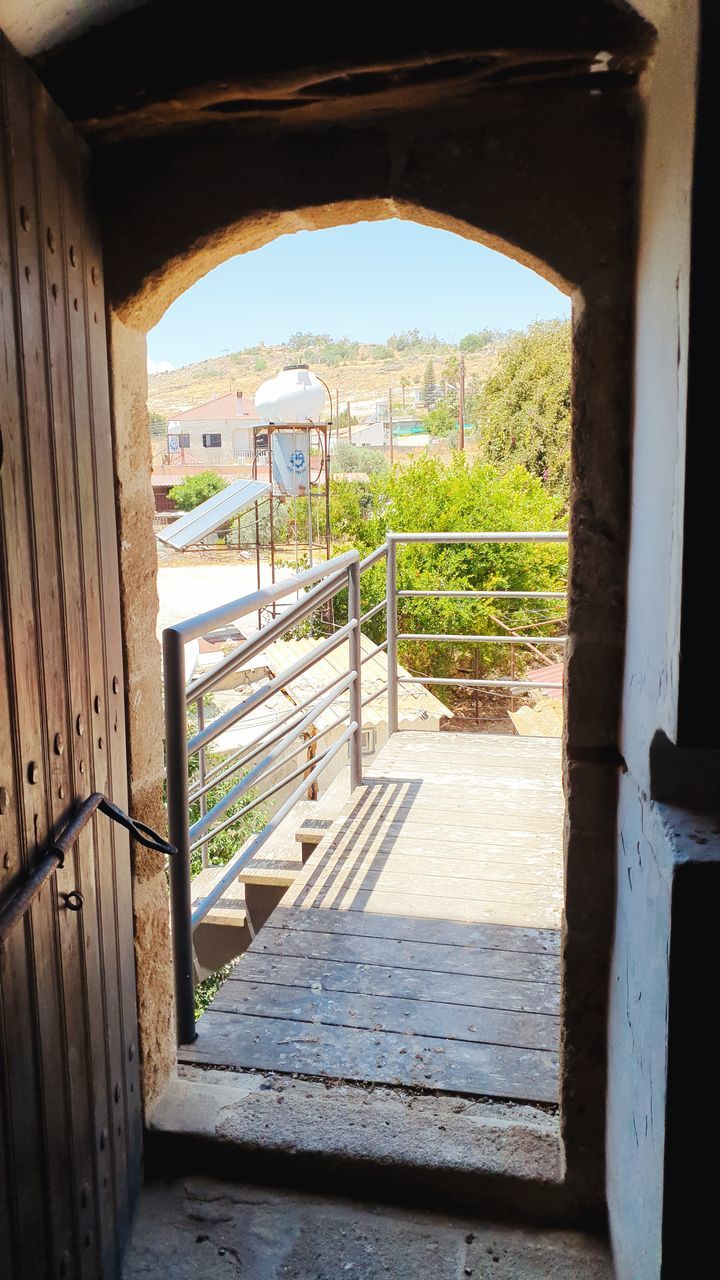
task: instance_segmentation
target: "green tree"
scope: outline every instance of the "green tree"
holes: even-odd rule
[[[208,470],[188,477],[180,483],[169,490],[169,496],[179,509],[185,511],[192,510],[213,495],[227,487],[228,482],[216,472]]]
[[[363,557],[384,541],[388,528],[410,532],[434,531],[552,530],[567,527],[562,503],[537,477],[520,466],[504,470],[458,453],[449,464],[427,455],[409,465],[371,476],[365,482],[333,481],[331,487],[331,521],[336,552],[355,546]],[[398,585],[400,589],[554,591],[566,588],[567,552],[565,545],[512,543],[444,545],[420,544],[403,547],[398,556]],[[400,632],[498,635],[505,634],[496,617],[514,627],[541,623],[547,616],[547,601],[403,597],[398,608]],[[400,660],[418,674],[450,675],[470,663],[477,647],[481,674],[509,675],[509,645],[473,645],[410,641],[401,643]],[[362,577],[362,605],[366,611],[385,597],[385,568],[381,562],[367,571]],[[376,642],[384,639],[385,614],[379,614],[364,627]],[[518,651],[516,671],[519,675],[528,657]],[[339,605],[335,621],[342,621]]]
[[[385,471],[389,467],[380,449],[374,449],[369,446],[357,445],[347,441],[341,441],[336,445],[331,462],[331,473],[357,473],[373,474]]]
[[[553,320],[533,324],[524,332],[515,336],[502,351],[496,368],[482,389],[477,402],[481,439],[485,457],[503,468],[521,465],[567,499],[569,492],[571,403],[571,337],[569,320]]]
[[[432,359],[429,359],[425,367],[422,385],[422,396],[423,402],[427,409],[432,409],[435,404],[437,396],[436,389],[434,364]]]
[[[498,331],[487,329],[478,332],[465,335],[458,344],[461,351],[468,353],[476,352],[483,349],[497,339],[498,335]]]
[[[449,437],[454,431],[458,431],[458,412],[457,399],[450,397],[446,397],[424,417],[423,424],[433,437]]]

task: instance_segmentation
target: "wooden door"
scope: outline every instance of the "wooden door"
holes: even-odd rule
[[[102,791],[126,808],[123,672],[101,246],[88,201],[86,148],[24,63],[0,37],[0,593],[0,907],[6,901],[77,806],[91,791]],[[30,1277],[109,1277],[116,1273],[139,1181],[141,1132],[130,866],[127,834],[99,814],[4,945],[0,957],[0,1275],[25,1280]],[[83,908],[69,911],[60,894],[79,889]]]

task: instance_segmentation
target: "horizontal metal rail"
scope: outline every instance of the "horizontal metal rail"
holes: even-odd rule
[[[310,654],[304,655],[293,664],[279,673],[268,682],[235,707],[217,717],[190,739],[187,745],[187,752],[190,757],[206,746],[244,717],[252,710],[264,704],[273,694],[283,688],[314,665],[318,660],[341,645],[357,626],[357,622],[353,619],[318,645]]]
[[[423,597],[428,598],[485,599],[544,599],[561,600],[566,599],[567,593],[563,591],[552,592],[534,591],[486,590],[434,590],[404,589],[397,592],[399,598]]]
[[[218,817],[240,799],[269,773],[275,771],[269,767],[276,763],[277,768],[284,762],[279,758],[301,732],[311,725],[315,717],[330,707],[338,695],[347,690],[357,678],[357,672],[353,671],[339,679],[326,696],[310,709],[299,723],[288,730],[276,743],[262,760],[246,773],[242,779],[223,796],[189,828],[189,837],[192,842],[209,831]]]
[[[208,835],[204,835],[191,846],[191,854],[199,848],[208,840],[228,829],[249,813],[261,806],[298,777],[306,775],[313,766],[315,760],[306,760],[288,774],[279,779],[235,814],[230,816],[221,823]],[[264,777],[268,777],[277,769],[270,769]],[[305,789],[311,784],[306,780],[304,785]],[[323,759],[322,755],[317,760]]]
[[[177,623],[166,629],[179,637],[186,643],[258,611],[290,594],[300,591],[328,577],[337,575],[351,564],[360,561],[357,551],[349,551],[302,572],[292,577],[262,588],[257,591],[182,622]]]
[[[204,917],[238,876],[240,870],[263,846],[297,802],[348,742],[359,726],[353,720],[345,732],[324,754],[301,784],[284,803],[261,831],[226,865],[223,875],[193,911],[191,917],[191,928],[194,930]]]
[[[497,643],[504,644],[533,644],[564,645],[567,641],[567,636],[553,637],[531,637],[519,635],[477,635],[429,633],[398,633],[398,640],[460,643],[475,644]]]
[[[329,578],[293,604],[292,611],[274,619],[241,644],[230,655],[188,686],[185,700],[189,705],[200,696],[213,690],[227,677],[285,634],[290,627],[303,620],[322,606],[341,588],[345,580],[345,573],[339,573]]]
[[[554,682],[526,681],[508,678],[488,679],[463,679],[444,677],[406,676],[408,677],[398,676],[398,683],[405,684],[440,685],[454,687],[530,689],[562,689],[562,683]]]
[[[564,543],[568,541],[568,535],[566,531],[510,532],[449,532],[387,532],[388,543],[409,544],[415,543],[426,544],[461,544],[504,543]]]

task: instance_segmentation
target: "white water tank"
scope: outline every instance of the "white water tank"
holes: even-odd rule
[[[256,412],[263,422],[273,425],[289,425],[310,422],[317,423],[323,420],[327,395],[325,387],[306,365],[294,365],[286,367],[274,377],[263,382],[255,394],[254,400]]]

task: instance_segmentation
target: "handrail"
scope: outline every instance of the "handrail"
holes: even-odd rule
[[[363,559],[353,549],[311,569],[168,628],[163,633],[169,831],[181,854],[171,865],[171,895],[178,1039],[181,1044],[195,1039],[193,987],[193,931],[294,806],[344,749],[349,748],[351,788],[362,780],[362,710],[380,696],[387,696],[389,732],[397,732],[400,685],[511,689],[558,689],[558,682],[424,676],[398,673],[398,645],[401,641],[465,645],[494,644],[564,646],[567,637],[517,634],[483,635],[399,631],[397,601],[407,598],[564,600],[566,592],[397,588],[398,550],[408,544],[566,543],[566,532],[388,533],[386,541]],[[312,650],[266,680],[229,709],[208,718],[205,700],[233,674],[347,589],[347,622],[314,644]],[[247,743],[208,770],[205,753],[212,742],[264,705],[273,694],[291,686],[319,661],[347,643],[347,670],[293,704],[282,725],[272,721]],[[267,823],[230,858],[210,891],[192,907],[190,855],[200,849],[204,866],[208,864],[207,843],[292,784],[294,788]],[[186,685],[184,647],[187,642],[232,621],[267,610],[269,604],[281,610],[218,663]],[[385,597],[362,613],[360,586],[363,573],[385,560]],[[386,651],[388,682],[362,697],[362,669],[371,659]],[[362,626],[386,611],[386,638],[363,654]],[[321,729],[316,722],[345,694],[340,715]],[[197,705],[197,731],[187,736],[187,705]],[[193,787],[189,786],[188,763],[198,755],[201,775]],[[303,760],[321,739],[341,731],[315,758]],[[231,784],[223,796],[210,806],[208,794],[220,784]],[[190,825],[189,803],[200,803],[200,816]],[[227,813],[241,802],[237,812]]]
[[[568,535],[566,531],[436,532],[388,532],[386,536],[387,558],[387,624],[386,628],[388,660],[388,730],[391,735],[399,730],[399,685],[421,684],[471,688],[556,689],[563,687],[557,682],[531,682],[505,679],[485,680],[398,675],[398,643],[403,640],[431,643],[455,642],[460,644],[507,643],[511,645],[547,643],[562,645],[566,644],[566,637],[483,636],[398,632],[398,600],[404,598],[519,599],[565,599],[566,592],[532,592],[493,590],[397,589],[397,547],[414,544],[435,544],[464,545],[502,543],[539,543],[560,544],[567,543]]]
[[[207,612],[175,624],[164,631],[171,631],[187,642],[258,611],[292,593],[302,591],[307,587],[342,570],[359,559],[357,551],[350,551],[337,556],[289,578],[265,587]]]
[[[213,890],[192,910],[190,856],[197,848],[207,866],[207,842],[299,778],[300,782],[278,812],[289,811],[345,746],[349,746],[351,786],[356,787],[362,778],[362,740],[360,558],[357,551],[348,551],[321,565],[204,614],[166,628],[163,633],[168,814],[170,831],[182,855],[171,869],[171,898],[178,1039],[181,1044],[195,1039],[194,1017],[192,932],[234,877],[227,869]],[[315,645],[312,651],[270,678],[232,708],[206,721],[204,699],[232,674],[347,588],[348,622]],[[204,754],[209,745],[347,641],[349,669],[293,707],[284,726],[272,726],[215,770],[206,771]],[[281,601],[287,606],[212,668],[186,686],[184,649],[186,642],[228,622],[255,613]],[[269,779],[332,728],[336,730],[347,719],[349,727],[312,762],[304,761],[250,799],[249,793]],[[302,737],[324,711],[328,710],[345,693],[350,705],[334,724],[306,741]],[[198,705],[198,728],[188,741],[186,719],[188,703]],[[201,777],[191,793],[188,776],[188,761],[199,755]],[[207,794],[218,784],[237,778],[232,787],[210,807]],[[191,825],[189,821],[189,803],[199,801],[201,816]],[[245,798],[242,809],[221,821],[222,815]],[[263,830],[267,838],[277,821],[277,813]],[[382,549],[371,557],[373,564],[386,553]]]
[[[0,943],[2,943],[27,912],[42,889],[54,872],[63,867],[65,858],[86,827],[95,812],[100,812],[129,831],[135,840],[149,849],[168,854],[175,854],[178,850],[166,841],[147,825],[133,819],[101,793],[93,793],[84,801],[58,837],[53,842],[50,848],[0,911]],[[60,894],[68,909],[78,911],[83,907],[83,897],[81,891],[74,890]]]

